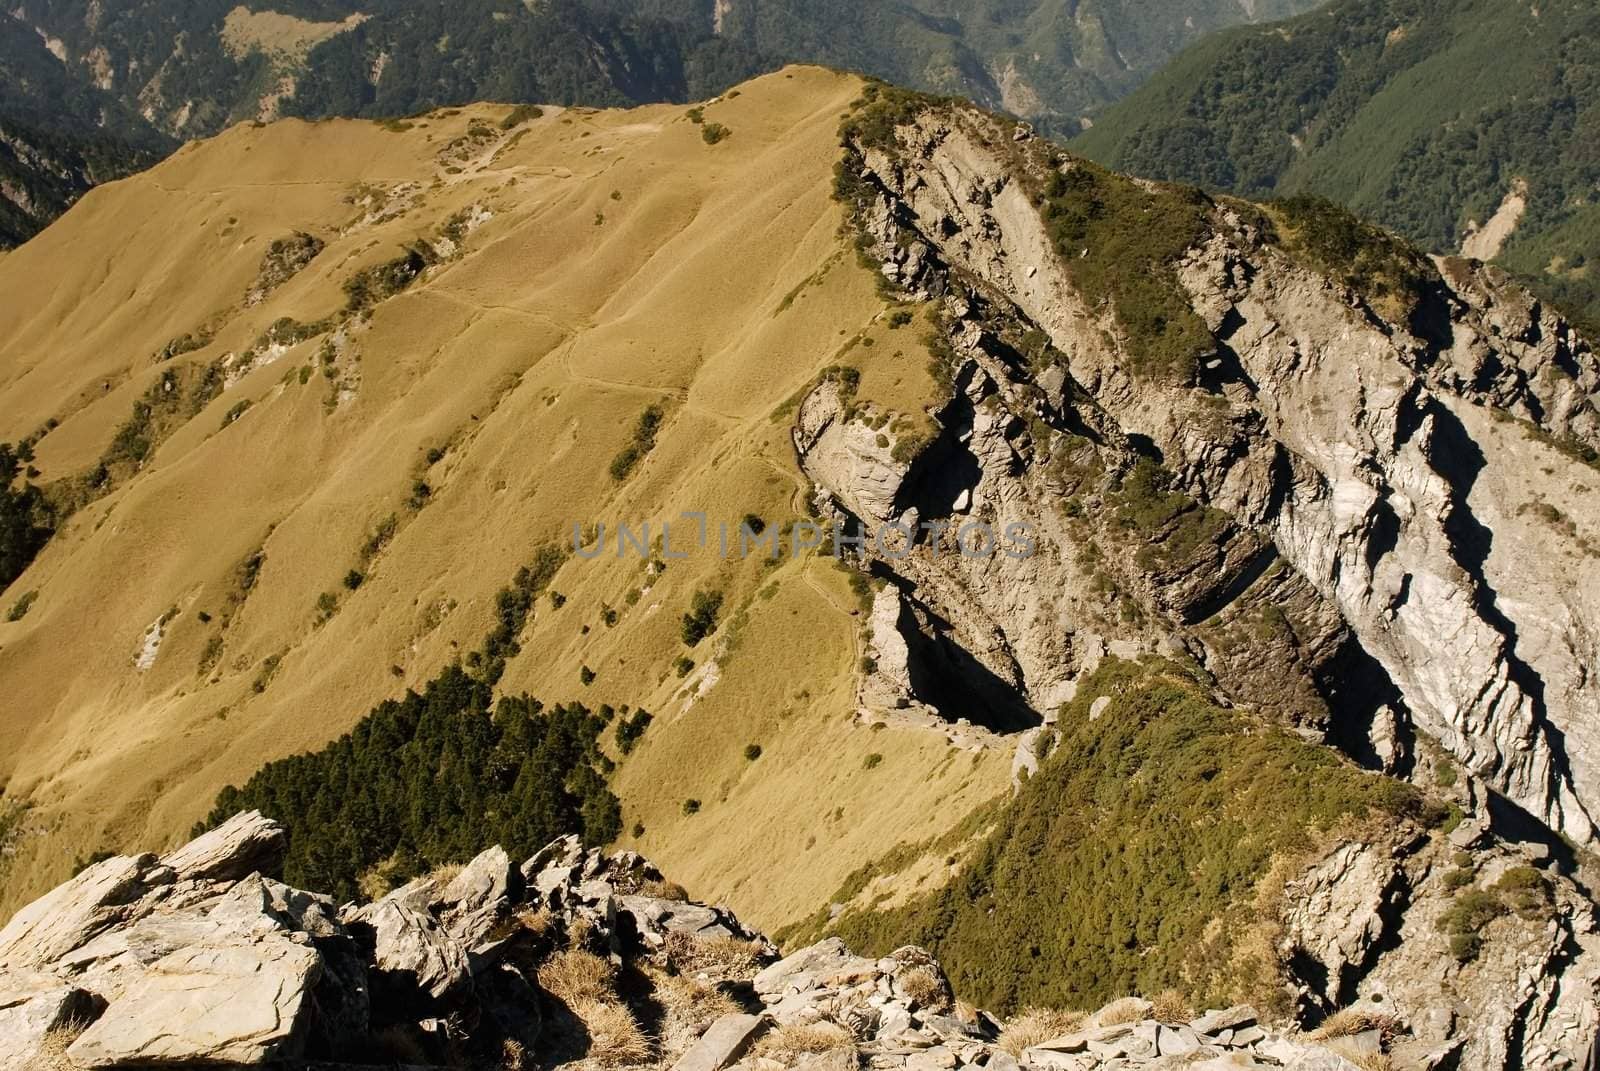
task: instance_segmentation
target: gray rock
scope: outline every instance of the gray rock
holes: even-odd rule
[[[321,959],[313,949],[278,934],[221,946],[181,949],[155,962],[68,1050],[69,1058],[79,1066],[95,1068],[134,1064],[193,1063],[253,1064],[297,1058],[303,1049],[309,993],[320,973]]]
[[[1236,1005],[1227,1009],[1217,1010],[1209,1010],[1189,1023],[1191,1028],[1201,1034],[1215,1034],[1226,1029],[1237,1029],[1255,1024],[1259,1018],[1257,1010],[1248,1005]]]
[[[355,912],[348,921],[353,928],[368,927],[372,935],[373,984],[387,1000],[405,1002],[408,993],[423,994],[436,1001],[453,995],[470,982],[467,951],[428,913],[387,897]]]
[[[253,810],[236,815],[217,827],[161,858],[161,864],[171,870],[177,880],[232,881],[253,873],[274,873],[281,867],[288,842],[283,827]]]
[[[37,978],[33,986],[26,986],[19,974],[10,978],[8,988],[0,989],[0,1071],[34,1071],[39,1066],[40,1046],[50,1031],[91,1020],[99,1012],[98,1000],[84,990],[43,977]]]
[[[730,1013],[716,1020],[693,1046],[674,1063],[671,1071],[721,1071],[737,1061],[768,1026],[771,1022],[764,1016]]]

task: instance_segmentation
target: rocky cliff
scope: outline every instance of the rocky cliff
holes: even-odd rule
[[[165,1066],[354,1068],[384,1066],[520,1069],[551,1066],[671,1068],[686,1071],[877,1068],[928,1071],[936,1069],[1287,1068],[1332,1071],[1380,1066],[1394,1053],[1411,1066],[1514,1066],[1465,1025],[1442,1047],[1413,1031],[1438,1032],[1402,994],[1369,996],[1307,1034],[1243,1005],[1197,1015],[1173,1002],[1122,998],[1092,1014],[1032,1011],[1004,1022],[959,1000],[936,959],[910,945],[877,960],[859,956],[833,938],[780,957],[773,945],[722,909],[692,902],[637,853],[585,851],[574,837],[557,841],[519,865],[495,847],[462,866],[419,879],[370,904],[342,905],[267,877],[281,863],[285,832],[256,813],[245,813],[172,853],[102,860],[19,913],[0,934],[0,1067],[10,1070]],[[1329,912],[1351,907],[1356,920],[1377,914],[1361,897],[1386,890],[1383,861],[1355,851],[1303,876],[1302,924],[1326,932]],[[1579,1046],[1594,1044],[1590,1020],[1553,1033],[1540,1021],[1521,1038],[1528,1067],[1576,1067]],[[1330,964],[1361,951],[1378,932],[1354,924],[1328,937]]]
[[[1028,129],[963,106],[931,104],[871,90],[848,127],[841,193],[852,206],[864,250],[894,294],[936,302],[949,388],[935,439],[903,449],[824,380],[803,405],[794,442],[831,507],[870,526],[951,521],[945,544],[962,524],[1028,525],[1040,544],[1032,556],[971,558],[941,552],[927,527],[913,552],[896,558],[870,542],[862,553],[888,584],[871,615],[877,672],[861,692],[863,709],[942,710],[954,720],[971,715],[970,688],[1010,696],[1009,728],[1046,718],[1105,653],[1159,652],[1194,659],[1233,700],[1279,709],[1294,724],[1380,767],[1428,781],[1442,762],[1466,771],[1465,802],[1532,836],[1540,825],[1580,845],[1594,845],[1600,796],[1596,599],[1597,359],[1587,340],[1496,271],[1464,260],[1430,261],[1346,220],[1310,218],[1110,175],[1034,139]],[[919,668],[918,651],[932,642],[962,653],[967,693],[942,686]],[[1139,252],[1167,242],[1165,260]]]

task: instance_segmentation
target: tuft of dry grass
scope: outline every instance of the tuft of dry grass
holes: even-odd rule
[[[66,1057],[66,1051],[88,1027],[86,1023],[70,1021],[48,1031],[40,1041],[32,1062],[28,1065],[31,1071],[77,1071],[76,1066]]]
[[[1309,1037],[1314,1040],[1323,1041],[1356,1035],[1372,1029],[1378,1029],[1386,1035],[1392,1032],[1396,1024],[1394,1016],[1359,1007],[1352,1007],[1333,1012]]]
[[[503,1041],[499,1071],[531,1071],[533,1062],[524,1046],[515,1039],[508,1038]]]
[[[662,1062],[668,1064],[688,1049],[711,1024],[724,1015],[742,1010],[732,997],[717,986],[680,974],[669,974],[655,967],[644,967],[644,973],[651,983],[653,996],[663,1010],[660,1042]]]
[[[1150,1017],[1166,1023],[1183,1023],[1193,1018],[1193,1009],[1185,996],[1178,990],[1169,988],[1161,992],[1153,999],[1150,1013]]]
[[[665,941],[665,953],[668,960],[678,971],[690,974],[704,973],[713,977],[745,979],[754,975],[760,968],[759,945],[754,942],[720,936],[703,938],[683,933],[667,933]]]
[[[652,1060],[652,1047],[629,1010],[620,1004],[589,1000],[572,1005],[574,1012],[584,1025],[591,1038],[586,1058],[599,1068],[620,1068],[640,1065]]]
[[[855,1039],[849,1030],[834,1022],[821,1021],[813,1023],[796,1023],[777,1027],[759,1040],[753,1051],[754,1056],[774,1060],[787,1067],[793,1067],[804,1061],[809,1068],[818,1066],[813,1057],[838,1057],[839,1065],[854,1067],[857,1054]]]
[[[920,1006],[937,1011],[947,1010],[950,1002],[950,994],[946,985],[934,968],[927,966],[919,966],[901,973],[897,980],[901,992]]]
[[[1137,997],[1130,996],[1117,999],[1103,1007],[1095,1014],[1094,1018],[1099,1027],[1138,1022],[1144,1019],[1150,1014],[1151,1006],[1149,1002]]]
[[[689,898],[687,891],[682,885],[666,880],[657,879],[644,882],[639,889],[641,895],[658,899],[679,902],[687,902]]]
[[[541,986],[554,997],[576,1010],[580,1004],[610,1001],[615,999],[615,970],[608,961],[590,952],[580,949],[570,949],[555,954],[538,968],[537,977]]]
[[[998,1042],[1001,1048],[1014,1058],[1020,1059],[1027,1048],[1074,1032],[1082,1028],[1087,1019],[1085,1013],[1069,1010],[1058,1010],[1034,1007],[1025,1009],[1005,1024]]]
[[[1398,1066],[1389,1054],[1381,1052],[1375,1053],[1361,1053],[1355,1054],[1341,1053],[1344,1059],[1363,1071],[1398,1071]]]

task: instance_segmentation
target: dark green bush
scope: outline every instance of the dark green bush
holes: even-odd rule
[[[681,631],[683,643],[690,647],[696,646],[708,635],[715,631],[723,597],[720,591],[696,591],[692,599],[690,612],[683,615],[681,621]]]

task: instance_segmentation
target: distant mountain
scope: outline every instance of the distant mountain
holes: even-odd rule
[[[470,0],[448,3],[401,0],[287,0],[268,4],[218,0],[137,0],[112,6],[78,0],[26,0],[0,19],[0,92],[31,101],[31,122],[0,108],[8,157],[0,162],[0,248],[22,241],[94,183],[149,163],[179,141],[211,135],[236,122],[291,116],[392,117],[480,100],[613,106],[704,98],[790,60],[857,69],[921,88],[966,96],[1061,132],[1076,133],[1090,115],[1134,87],[1186,44],[1214,28],[1305,11],[1319,0],[1088,0],[982,0],[974,4],[937,0]]]
[[[92,185],[141,169],[165,155],[176,143],[160,133],[109,94],[73,76],[38,34],[11,16],[0,14],[0,249],[19,244],[60,214]]]
[[[1110,166],[1154,177],[1185,181],[1256,197],[1308,192],[1326,195],[1440,252],[1460,251],[1504,264],[1574,310],[1600,318],[1600,281],[1589,261],[1600,257],[1600,59],[1600,9],[1584,0],[1515,4],[1492,0],[1341,0],[1330,8],[1276,25],[1232,30],[1196,44],[1134,94],[1104,113],[1076,147]]]
[[[724,0],[719,32],[762,53],[853,68],[923,89],[960,95],[1036,122],[1052,131],[1074,133],[1087,117],[1132,90],[1188,44],[1210,31],[1242,23],[1281,18],[1312,9],[1323,0],[984,0],[806,0]]]

